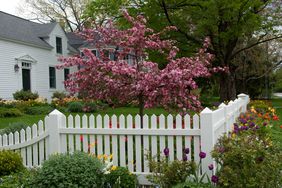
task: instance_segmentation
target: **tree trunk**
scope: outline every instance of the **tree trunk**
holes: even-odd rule
[[[231,69],[230,72],[226,74],[224,72],[220,77],[220,98],[221,102],[226,101],[228,101],[236,99],[236,86],[235,73],[231,72],[233,71]]]
[[[143,122],[144,108],[144,99],[142,94],[140,94],[139,97],[139,113],[141,120],[141,128],[143,128]]]

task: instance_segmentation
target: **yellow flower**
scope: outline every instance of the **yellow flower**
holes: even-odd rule
[[[109,157],[110,161],[113,157],[113,156],[112,153]]]
[[[103,158],[101,157],[103,156],[99,154],[97,157],[99,159]]]
[[[117,166],[112,166],[111,169],[111,171],[113,171],[117,169]]]
[[[108,158],[107,154],[104,154],[103,156],[104,160],[107,160]]]

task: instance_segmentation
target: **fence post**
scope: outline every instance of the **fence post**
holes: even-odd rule
[[[203,173],[207,173],[208,176],[211,177],[213,173],[208,167],[211,164],[215,165],[212,158],[211,153],[212,149],[213,151],[214,143],[214,131],[213,127],[214,127],[213,117],[213,113],[209,108],[205,108],[200,114],[200,119],[201,139],[201,151],[206,153],[206,157],[201,161],[202,165],[202,171]]]
[[[237,96],[237,97],[242,99],[244,102],[242,110],[242,112],[246,112],[247,108],[247,104],[249,103],[249,96],[245,94],[242,93]]]
[[[61,127],[62,121],[64,114],[63,114],[59,111],[55,109],[49,115],[49,119],[47,129],[48,127],[49,135],[49,146],[48,144],[49,149],[49,153],[50,155],[58,153],[61,153],[61,148],[60,137],[59,128]]]

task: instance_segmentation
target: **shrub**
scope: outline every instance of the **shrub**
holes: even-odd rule
[[[31,91],[27,91],[22,90],[15,92],[13,95],[14,99],[17,100],[24,100],[22,101],[34,100],[38,98],[40,96],[36,93],[32,93]]]
[[[0,153],[0,177],[3,176],[18,172],[24,169],[24,168],[21,156],[17,153],[9,150],[1,150]]]
[[[110,174],[106,175],[106,180],[108,188],[109,187],[116,187],[131,188],[135,188],[137,185],[137,179],[136,175],[130,173],[128,169],[124,167],[117,167],[116,169],[111,171]]]
[[[48,160],[43,163],[42,168],[38,170],[38,172],[31,181],[31,187],[37,187],[35,188],[46,187],[54,187],[54,185],[57,187],[102,187],[105,179],[103,172],[103,168],[104,166],[100,160],[94,157],[82,152],[76,152],[70,155],[68,154],[60,154],[51,156]]]
[[[82,112],[88,112],[88,113],[92,112],[92,113],[97,111],[97,107],[96,103],[92,102],[88,102],[86,103],[85,103],[82,110],[84,111]]]
[[[0,107],[0,118],[7,117],[18,117],[23,115],[23,113],[19,110],[15,108],[6,108]]]
[[[149,167],[152,171],[152,175],[150,175],[147,177],[151,182],[160,186],[161,187],[171,187],[183,182],[185,182],[186,178],[191,175],[196,171],[196,166],[194,162],[190,161],[183,161],[177,160],[169,162],[168,162],[166,157],[161,156],[159,161],[154,157],[150,157],[150,155],[146,155],[149,163]]]
[[[83,112],[83,103],[81,102],[75,101],[77,102],[70,102],[68,105],[68,111],[71,112]]]
[[[18,172],[14,174],[9,175],[1,177],[0,180],[0,188],[14,188],[25,187],[29,187],[28,185],[32,177],[36,172],[35,169],[27,170],[29,169],[25,169],[22,171]]]
[[[50,113],[53,109],[51,106],[32,106],[30,107],[26,107],[24,110],[25,113],[31,115],[35,115],[46,114]]]
[[[272,144],[272,142],[270,138],[266,136],[261,136],[259,132],[252,129],[248,129],[235,134],[231,137],[224,136],[218,141],[212,154],[216,161],[221,167],[217,174],[219,178],[218,186],[225,187],[270,187],[274,188],[277,187],[281,187],[282,165],[281,160],[282,156],[282,152]]]
[[[52,97],[50,98],[55,99],[55,98],[61,100],[65,98],[67,96],[65,92],[55,91],[52,96]]]
[[[16,123],[11,123],[6,127],[0,131],[0,134],[7,134],[7,135],[11,132],[13,133],[17,131],[20,132],[21,129],[24,129],[28,126],[26,124],[19,122],[14,122]]]
[[[172,188],[212,188],[212,185],[209,183],[203,183],[189,182],[189,181],[184,183],[178,184]]]

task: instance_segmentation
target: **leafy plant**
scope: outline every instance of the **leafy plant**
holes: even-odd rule
[[[24,168],[21,156],[20,155],[20,154],[10,150],[1,150],[0,153],[0,177],[2,176],[9,175],[13,173],[15,173],[23,170]]]
[[[96,112],[97,111],[97,107],[96,103],[92,102],[86,102],[84,105],[82,110],[85,112]]]
[[[56,98],[60,100],[65,99],[63,98],[67,97],[66,93],[65,92],[55,91],[52,96],[51,98],[54,99]]]
[[[232,187],[236,188],[245,187],[270,187],[275,188],[281,187],[282,165],[281,160],[282,156],[282,152],[278,148],[272,144],[270,137],[266,136],[262,136],[258,131],[251,129],[248,130],[240,131],[240,133],[235,134],[231,137],[224,136],[220,138],[213,151],[212,155],[221,168],[220,169],[217,174],[219,178],[218,181],[218,185],[222,187]]]
[[[35,175],[36,171],[35,169],[24,169],[24,170],[10,175],[4,176],[0,178],[0,188],[13,188],[24,187],[28,187],[30,181],[34,175]]]
[[[136,175],[130,173],[128,169],[124,167],[117,167],[116,169],[111,171],[110,174],[107,174],[106,177],[107,186],[109,186],[113,188],[120,188],[118,187],[127,188],[135,188],[137,184],[137,179]]]
[[[210,188],[213,186],[209,183],[199,183],[187,181],[188,182],[178,184],[172,188]]]
[[[15,91],[17,92],[13,93],[13,96],[15,100],[24,100],[22,101],[34,100],[38,98],[39,97],[38,93],[32,93],[31,91],[27,91],[21,90],[19,91]]]
[[[50,106],[32,106],[30,107],[26,107],[24,111],[26,114],[33,115],[38,115],[51,113],[50,112],[54,109]]]
[[[23,115],[23,113],[19,110],[15,108],[6,108],[0,107],[0,118],[5,117],[18,117]]]
[[[156,156],[151,157],[150,154],[147,154],[147,158],[149,163],[149,167],[152,171],[152,175],[149,175],[147,178],[153,183],[160,186],[161,187],[171,187],[183,182],[185,182],[186,178],[194,173],[196,166],[194,162],[190,161],[182,160],[184,161],[177,160],[173,160],[175,161],[168,162],[167,157],[167,151],[164,151],[165,155],[165,156],[158,154],[160,156],[160,160],[158,161]]]
[[[53,187],[54,185],[57,187],[102,187],[104,183],[105,179],[103,172],[104,166],[100,160],[86,153],[80,152],[76,152],[72,154],[59,154],[51,156],[48,160],[43,163],[42,168],[38,170],[38,172],[31,181],[31,185],[30,186],[35,188],[42,187]]]
[[[68,111],[71,112],[83,112],[83,103],[78,101],[74,101],[76,102],[70,102],[68,105]]]
[[[6,127],[0,131],[0,134],[7,134],[7,135],[12,132],[13,133],[17,131],[20,132],[21,129],[25,129],[28,125],[25,124],[21,122],[14,122],[16,123],[11,123]]]

